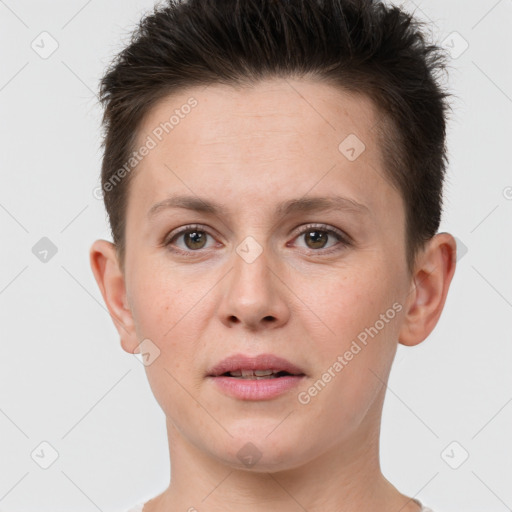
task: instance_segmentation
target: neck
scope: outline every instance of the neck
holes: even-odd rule
[[[257,463],[252,469],[239,469],[215,458],[186,439],[171,422],[167,420],[167,427],[171,459],[171,483],[167,490],[146,505],[143,512],[172,512],[177,511],[234,512],[242,509],[246,512],[258,512],[272,510],[283,512],[296,512],[301,509],[310,512],[373,512],[377,510],[384,512],[419,512],[420,508],[416,502],[398,492],[382,475],[379,462],[380,407],[368,413],[356,434],[341,440],[336,444],[306,460],[300,466],[277,471],[257,470]]]

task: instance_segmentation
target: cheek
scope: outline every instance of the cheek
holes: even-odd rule
[[[328,288],[326,293],[315,297],[315,311],[322,320],[324,325],[320,327],[310,326],[316,333],[324,332],[322,336],[315,336],[315,349],[319,361],[318,372],[314,377],[328,382],[319,394],[325,395],[323,400],[333,403],[338,403],[340,407],[331,410],[338,421],[357,421],[359,413],[364,413],[371,404],[382,385],[379,378],[385,381],[397,347],[396,335],[399,325],[398,305],[389,281],[377,277],[385,274],[376,268],[373,272],[368,268],[348,276]]]
[[[132,313],[138,335],[155,340],[158,345],[165,342],[172,332],[168,332],[184,314],[184,301],[180,300],[182,293],[181,285],[170,278],[169,273],[156,269],[139,267],[139,271],[131,277],[131,294],[133,298]]]
[[[309,290],[307,295],[311,298],[312,308],[323,322],[325,332],[330,334],[326,337],[331,340],[325,348],[329,351],[342,349],[367,328],[371,326],[379,319],[379,315],[392,306],[393,302],[387,289],[387,283],[377,277],[378,272],[372,272],[367,268],[354,271],[335,282],[329,281],[323,288],[322,293],[314,294],[314,290]]]
[[[202,287],[192,284],[183,287],[183,279],[179,280],[175,273],[153,270],[149,272],[139,272],[131,281],[133,302],[132,311],[138,341],[149,339],[157,347],[153,349],[157,355],[151,363],[145,367],[147,378],[156,399],[164,411],[169,413],[187,402],[191,398],[183,389],[182,385],[194,394],[195,382],[190,381],[190,369],[198,365],[195,359],[200,338],[200,331],[203,327],[197,318],[209,318],[202,309],[203,305],[199,300],[198,289],[202,291]]]
[[[171,297],[164,287],[146,288],[148,295],[138,302],[138,310],[136,322],[139,339],[149,339],[154,343],[157,356],[150,364],[145,366],[146,376],[155,398],[166,415],[170,417],[177,413],[182,414],[187,413],[187,394],[183,391],[183,386],[191,391],[187,375],[188,369],[193,366],[193,357],[195,348],[193,336],[186,331],[190,325],[187,321],[186,310],[175,297]]]

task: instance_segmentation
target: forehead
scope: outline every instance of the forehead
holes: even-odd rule
[[[243,189],[246,198],[259,199],[269,196],[269,192],[283,200],[313,192],[329,192],[334,186],[343,188],[346,197],[366,199],[365,203],[375,210],[389,198],[384,188],[388,187],[382,165],[381,149],[377,143],[375,128],[380,116],[371,99],[364,95],[346,92],[325,83],[303,80],[273,79],[245,88],[214,84],[204,87],[194,87],[166,97],[151,109],[139,127],[137,146],[152,138],[154,146],[138,165],[132,184],[137,190],[137,198],[144,200],[146,209],[179,188],[184,192],[210,197]]]
[[[336,142],[349,128],[366,142],[371,143],[372,136],[371,132],[379,117],[372,100],[365,95],[352,93],[322,82],[304,80],[276,79],[256,83],[251,87],[237,87],[218,84],[212,84],[206,87],[193,87],[166,97],[150,109],[139,128],[138,143],[142,142],[141,137],[156,131],[156,137],[172,138],[174,143],[189,145],[213,145],[212,151],[247,136],[277,137],[293,133],[307,135],[309,139],[316,133],[323,137],[327,131],[332,135],[326,143]],[[192,123],[193,131],[185,129]],[[191,108],[190,103],[196,104]]]

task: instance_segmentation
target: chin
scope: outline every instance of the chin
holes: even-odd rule
[[[245,429],[245,434],[238,435],[227,426],[228,431],[233,435],[224,444],[224,449],[213,449],[212,455],[226,465],[241,470],[245,470],[253,472],[277,472],[292,469],[301,465],[304,457],[298,451],[298,446],[304,448],[303,443],[301,444],[285,430],[279,436],[276,431],[271,431],[277,427],[274,421],[271,428],[253,428],[249,430]]]

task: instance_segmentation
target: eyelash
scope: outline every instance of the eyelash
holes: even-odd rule
[[[316,253],[329,254],[340,251],[344,248],[352,245],[350,238],[337,229],[320,224],[307,224],[294,238],[294,239],[298,238],[313,229],[335,236],[339,241],[339,243],[328,249],[309,249],[309,251]],[[203,226],[195,224],[185,226],[177,232],[171,237],[166,237],[163,242],[163,246],[167,247],[172,252],[192,257],[196,253],[200,253],[204,249],[192,250],[187,250],[171,247],[172,242],[187,232],[197,230],[212,236],[207,230],[203,229]]]

